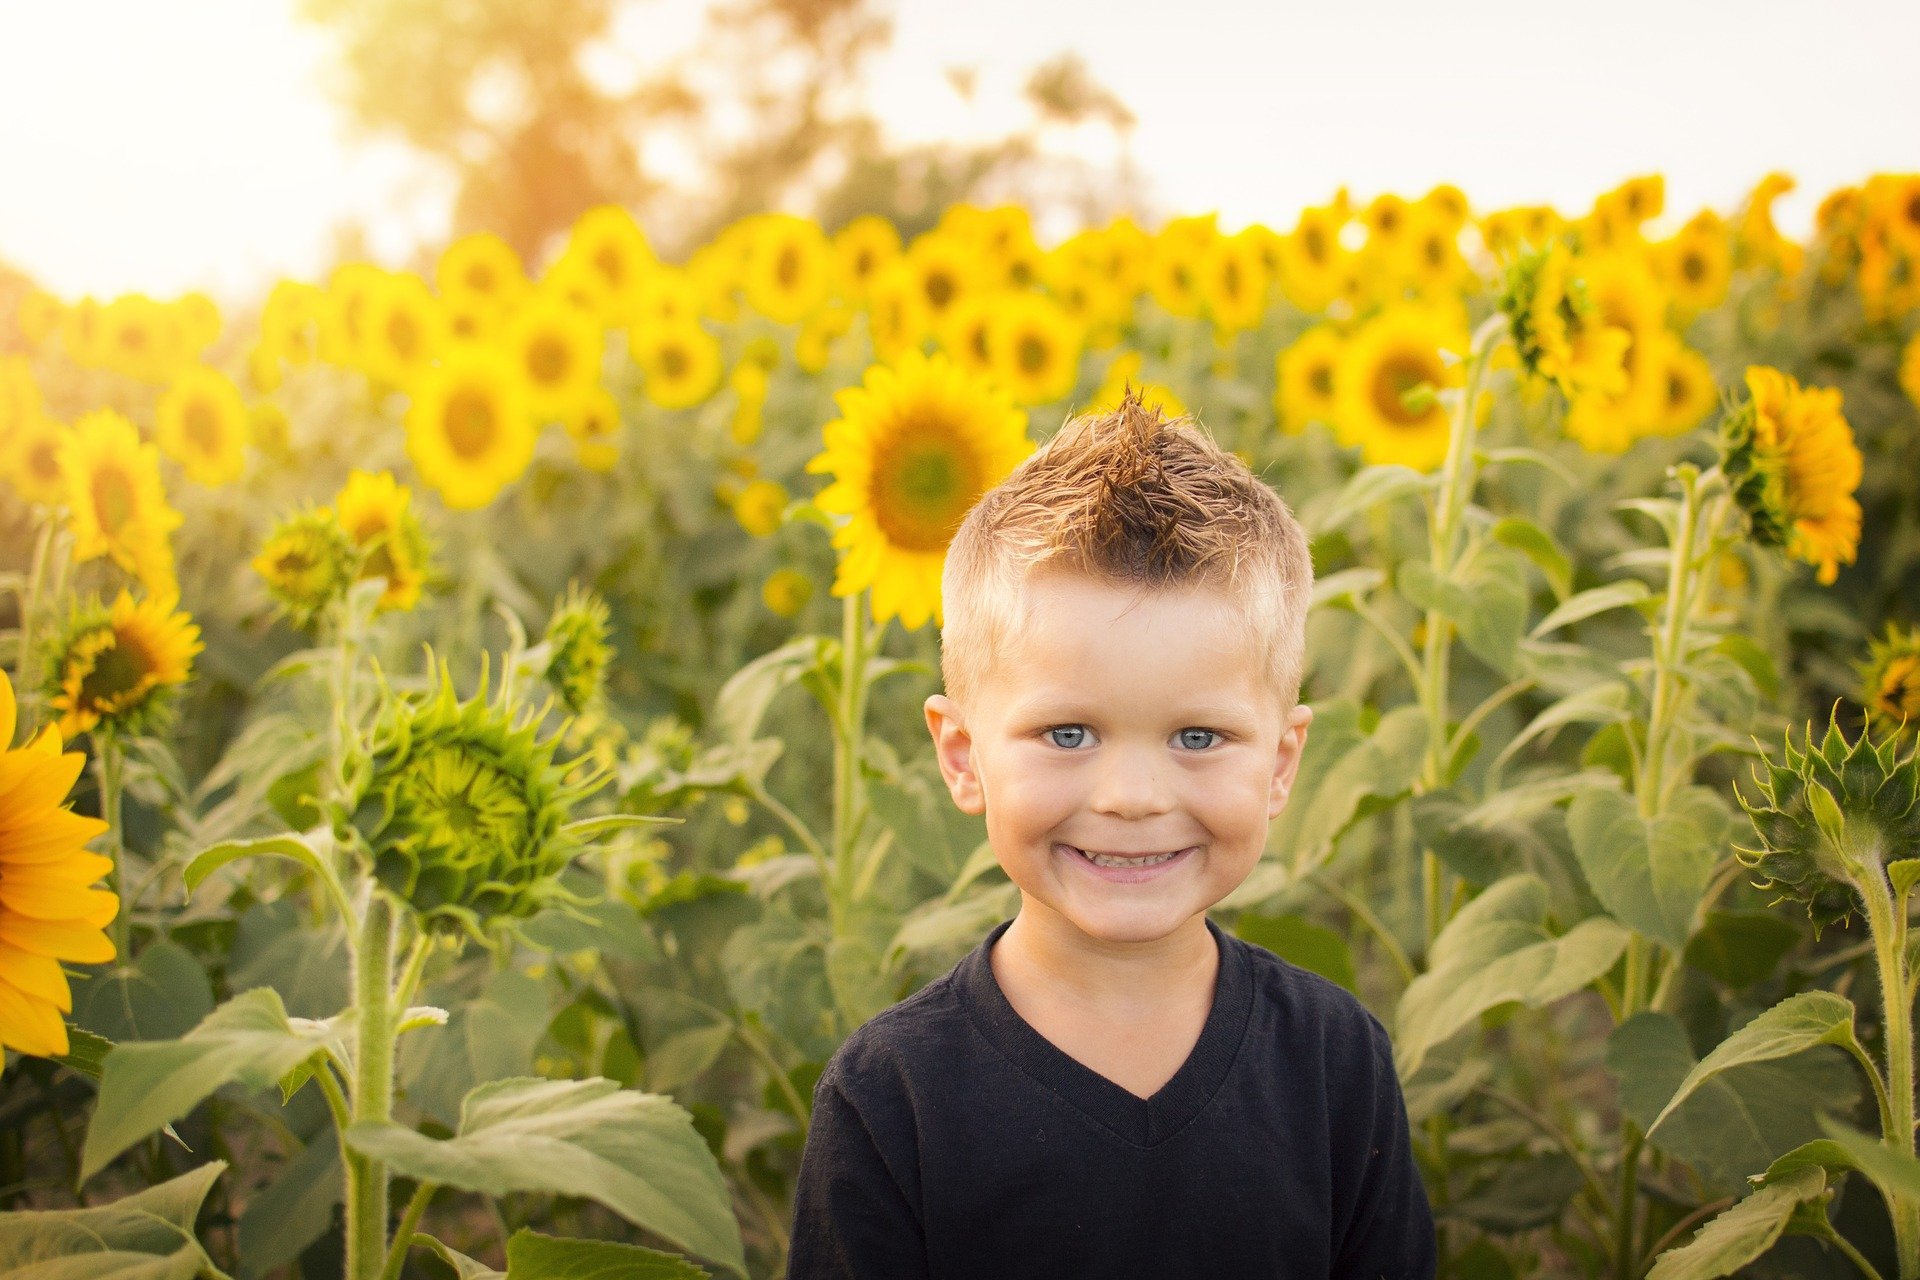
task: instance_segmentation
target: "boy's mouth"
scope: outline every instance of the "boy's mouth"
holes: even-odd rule
[[[1147,853],[1125,853],[1090,851],[1061,843],[1059,847],[1077,855],[1082,859],[1095,866],[1111,868],[1141,869],[1166,863],[1198,847],[1194,846],[1172,851]]]

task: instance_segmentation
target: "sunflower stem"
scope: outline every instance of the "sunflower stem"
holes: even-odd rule
[[[842,664],[836,730],[835,779],[832,844],[833,874],[833,931],[836,938],[846,936],[852,927],[850,918],[856,895],[856,850],[862,793],[862,745],[866,681],[866,590],[846,596],[843,607]]]
[[[22,741],[30,741],[37,728],[37,712],[39,696],[34,644],[36,625],[47,562],[56,523],[50,510],[42,509],[42,517],[25,592],[21,599],[20,647],[17,655],[15,684]],[[0,748],[10,747],[12,743],[0,743]]]
[[[357,1024],[351,1118],[357,1123],[382,1123],[391,1119],[395,1027],[392,986],[396,920],[388,897],[376,886],[371,886],[354,958]],[[388,1249],[389,1186],[385,1164],[346,1147],[343,1134],[343,1154],[346,1164],[346,1280],[378,1280],[384,1268]]]
[[[1876,860],[1858,882],[1867,910],[1868,921],[1875,948],[1881,988],[1891,1125],[1883,1131],[1883,1142],[1893,1151],[1910,1158],[1915,1154],[1915,1111],[1912,1009],[1908,1001],[1905,950],[1907,929],[1904,909],[1896,910],[1891,887]],[[1916,1280],[1920,1275],[1920,1200],[1893,1193],[1888,1206],[1893,1225],[1900,1280]]]

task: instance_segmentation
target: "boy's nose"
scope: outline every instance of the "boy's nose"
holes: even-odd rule
[[[1154,750],[1121,748],[1109,751],[1097,774],[1088,802],[1092,810],[1129,818],[1148,816],[1168,811],[1173,803],[1171,768]]]

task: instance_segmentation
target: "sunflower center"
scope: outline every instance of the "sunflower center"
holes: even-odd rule
[[[473,291],[485,294],[491,294],[496,286],[496,277],[491,267],[483,263],[477,263],[468,267],[464,277],[468,286]]]
[[[109,466],[94,472],[91,483],[91,491],[97,519],[104,532],[115,536],[137,511],[137,495],[132,479],[125,471]]]
[[[538,382],[550,385],[560,382],[567,374],[570,363],[568,350],[564,344],[552,335],[541,335],[530,346],[527,356],[528,370]]]
[[[127,638],[116,633],[104,648],[94,655],[91,668],[83,678],[80,687],[80,705],[107,707],[139,691],[141,684],[150,675],[151,665],[146,654],[126,642]]]
[[[1240,296],[1242,289],[1242,273],[1237,263],[1231,260],[1224,264],[1222,280],[1224,293],[1231,299],[1236,299]]]
[[[222,441],[218,416],[204,400],[194,400],[188,404],[183,414],[182,422],[183,434],[194,447],[205,454],[214,454],[220,451]]]
[[[913,423],[880,447],[874,464],[873,501],[875,519],[891,544],[912,552],[935,552],[945,549],[980,489],[976,461],[945,422]]]
[[[31,472],[41,480],[50,482],[58,478],[59,473],[57,440],[45,439],[33,444],[27,455],[28,466]]]
[[[1308,258],[1317,263],[1324,261],[1327,249],[1326,238],[1319,227],[1315,225],[1302,229],[1302,246]]]
[[[1307,382],[1316,395],[1324,398],[1332,396],[1334,391],[1334,377],[1332,364],[1322,361],[1310,367],[1307,376]]]
[[[928,302],[937,310],[944,310],[954,297],[956,292],[956,286],[952,276],[943,271],[935,271],[926,277],[924,289]]]
[[[797,284],[800,273],[800,261],[797,249],[791,245],[785,245],[777,257],[775,269],[775,277],[781,288],[792,289]]]
[[[1698,283],[1703,280],[1706,274],[1706,266],[1702,257],[1697,253],[1690,252],[1683,256],[1681,263],[1681,274],[1691,283]]]
[[[418,355],[421,345],[421,330],[414,317],[406,311],[397,311],[390,316],[387,323],[387,335],[389,344],[394,354],[404,362],[410,362]]]
[[[658,355],[660,373],[669,380],[678,379],[687,372],[690,362],[686,351],[678,345],[668,345],[661,348]]]
[[[1909,199],[1905,206],[1905,216],[1907,221],[1914,226],[1920,226],[1920,191],[1916,191]]]
[[[1375,408],[1390,424],[1400,427],[1411,427],[1422,424],[1430,417],[1431,410],[1410,408],[1404,397],[1422,383],[1439,384],[1443,373],[1432,358],[1416,351],[1392,352],[1381,362],[1374,374],[1371,390]]]
[[[495,406],[487,396],[476,390],[462,388],[449,397],[445,412],[446,436],[449,444],[455,453],[466,459],[473,459],[484,455],[499,432]]]
[[[602,245],[592,258],[595,268],[611,286],[618,290],[623,284],[626,277],[625,264],[620,254],[609,246]]]
[[[1050,364],[1050,348],[1046,341],[1038,335],[1030,333],[1022,336],[1017,348],[1018,361],[1022,372],[1031,375],[1040,372]]]

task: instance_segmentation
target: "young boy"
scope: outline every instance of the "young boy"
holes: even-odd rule
[[[1282,501],[1238,460],[1184,422],[1168,423],[1130,394],[1115,413],[1074,419],[970,511],[951,545],[943,576],[942,694],[927,699],[925,715],[954,803],[986,818],[989,839],[1022,904],[950,972],[854,1031],[820,1076],[797,1186],[789,1280],[1034,1277],[1430,1280],[1436,1267],[1434,1230],[1385,1030],[1346,990],[1220,930],[1205,914],[1252,872],[1295,778],[1312,713],[1298,702],[1312,571],[1304,535]]]

